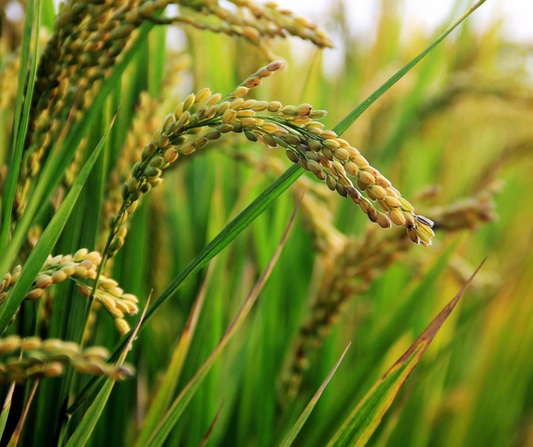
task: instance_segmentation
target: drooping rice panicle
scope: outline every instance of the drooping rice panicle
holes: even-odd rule
[[[275,61],[253,74],[235,89],[224,97],[219,93],[212,95],[208,88],[191,95],[178,105],[174,113],[167,116],[163,125],[154,135],[151,142],[144,147],[141,160],[133,165],[130,178],[122,186],[122,205],[117,215],[110,218],[110,231],[104,251],[104,258],[113,256],[122,246],[127,232],[125,224],[129,216],[134,212],[141,197],[163,181],[162,173],[181,156],[190,154],[229,133],[242,133],[251,142],[260,142],[269,147],[283,147],[288,158],[316,176],[320,180],[325,181],[329,188],[344,197],[350,197],[371,220],[383,228],[390,228],[393,224],[405,227],[410,240],[428,246],[433,236],[432,221],[415,213],[412,205],[402,197],[398,190],[353,147],[330,130],[324,130],[324,125],[315,119],[321,119],[327,112],[315,109],[309,104],[283,106],[279,101],[263,101],[243,98],[252,89],[258,87],[264,78],[283,67],[283,62]]]
[[[157,129],[158,124],[154,118],[154,115],[158,107],[157,99],[153,98],[147,93],[142,93],[140,96],[136,114],[120,153],[112,170],[109,177],[109,181],[107,186],[106,199],[103,204],[102,211],[102,220],[103,224],[102,233],[105,238],[109,227],[109,220],[110,216],[115,215],[119,212],[122,204],[122,198],[120,190],[121,184],[126,180],[132,165],[141,159],[141,152],[143,147],[150,142],[152,135]]]
[[[31,289],[24,299],[33,300],[41,298],[46,289],[55,284],[61,283],[68,279],[76,283],[78,290],[85,296],[89,296],[91,289],[91,281],[97,277],[97,269],[102,260],[100,253],[94,251],[90,252],[86,249],[80,249],[75,254],[65,256],[59,255],[48,258],[32,285]],[[117,328],[122,334],[129,331],[129,326],[124,319],[125,315],[135,315],[138,311],[138,300],[136,296],[125,293],[118,285],[117,281],[101,276],[95,296],[95,300],[103,305],[107,311],[115,320]],[[23,268],[19,265],[5,275],[0,283],[0,307],[5,301],[21,274]]]
[[[120,190],[120,185],[127,180],[130,173],[130,169],[133,164],[141,160],[141,153],[144,146],[149,143],[160,122],[168,109],[173,93],[173,89],[181,83],[184,71],[190,67],[190,59],[180,54],[168,67],[161,90],[157,97],[153,97],[147,92],[142,92],[139,97],[136,111],[123,144],[110,172],[102,208],[102,223],[100,231],[100,245],[104,245],[109,228],[109,217],[118,213],[122,203],[122,198]]]
[[[200,30],[206,30],[217,33],[241,37],[260,47],[270,59],[274,56],[268,44],[271,38],[284,38],[288,34],[310,41],[320,48],[333,47],[332,41],[324,31],[304,17],[296,16],[290,10],[281,8],[274,2],[260,3],[249,0],[230,0],[226,2],[215,2],[203,0],[192,1],[188,0],[179,0],[174,2],[180,6],[180,15],[172,17],[152,17],[151,20],[159,24],[170,24],[175,23],[188,25]]]
[[[474,230],[484,223],[494,222],[497,218],[496,210],[496,205],[494,201],[492,192],[485,190],[473,197],[470,197],[459,200],[448,206],[440,207],[429,210],[430,215],[435,223],[435,228],[441,230],[452,231],[461,230],[466,228]]]
[[[133,375],[133,368],[129,365],[118,366],[106,362],[110,356],[106,347],[94,346],[82,349],[78,344],[57,339],[42,339],[38,337],[32,337],[22,338],[16,334],[8,337],[0,339],[0,383],[5,384],[12,382],[22,384],[28,381],[47,377],[51,378],[63,375],[66,368],[70,366],[77,372],[82,374],[108,377],[114,380],[123,380]]]

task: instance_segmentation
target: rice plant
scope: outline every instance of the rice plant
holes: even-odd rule
[[[442,33],[399,39],[402,18],[397,5],[384,0],[373,41],[356,39],[338,1],[330,12],[334,38],[313,22],[271,2],[191,0],[64,1],[56,8],[51,0],[17,2],[24,15],[18,22],[5,5],[0,18],[0,153],[1,222],[0,239],[0,377],[4,402],[0,422],[3,445],[318,445],[528,445],[531,441],[531,367],[527,349],[531,331],[528,276],[531,272],[528,179],[532,90],[527,70],[527,48],[505,41],[496,26],[477,35],[467,20],[484,2],[455,9]],[[323,51],[344,51],[342,67],[332,75],[322,70]],[[296,39],[309,51],[298,59],[290,54]]]

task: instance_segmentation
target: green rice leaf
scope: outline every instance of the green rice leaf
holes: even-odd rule
[[[42,20],[41,21],[42,25],[53,31],[54,22],[56,15],[54,4],[54,0],[43,0]]]
[[[85,415],[72,436],[68,441],[66,445],[67,447],[84,446],[88,441],[94,429],[94,428],[104,409],[115,384],[115,380],[107,379],[103,386],[87,411]]]
[[[21,59],[16,100],[13,127],[13,135],[12,146],[9,156],[7,175],[2,198],[2,222],[0,234],[0,255],[4,254],[10,234],[12,210],[16,189],[17,180],[19,175],[27,132],[34,87],[38,63],[37,57],[39,46],[39,39],[41,8],[41,0],[28,1],[21,52]],[[29,51],[33,32],[33,52]],[[26,84],[26,75],[29,70],[29,77]]]
[[[187,266],[174,280],[155,302],[148,312],[146,322],[164,302],[166,302],[181,286],[184,283],[205,266],[230,243],[260,215],[289,187],[292,182],[286,182],[299,177],[301,169],[299,166],[294,165],[290,168],[281,176],[240,214],[223,229],[212,242],[207,245]]]
[[[198,293],[188,319],[183,330],[179,341],[173,353],[170,364],[165,374],[154,398],[151,404],[138,437],[139,444],[143,444],[148,440],[152,433],[160,422],[161,415],[165,413],[168,408],[171,398],[174,394],[190,345],[196,329],[200,313],[204,303],[207,290],[207,286],[211,277],[212,267],[215,264],[211,264],[200,290]]]
[[[328,444],[329,447],[352,446],[362,447],[366,444],[397,396],[399,392],[446,320],[473,280],[485,261],[483,261],[453,299],[437,316],[427,328],[401,357],[373,387],[354,410]]]
[[[2,438],[7,420],[10,412],[12,401],[13,393],[15,389],[16,383],[12,382],[7,392],[2,408],[0,415],[0,439]]]
[[[71,437],[67,442],[66,447],[77,447],[86,445],[101,415],[104,410],[108,400],[116,381],[112,379],[108,379],[92,403]],[[149,297],[142,314],[134,329],[128,334],[127,343],[127,348],[122,354],[117,364],[122,366],[133,343],[136,338],[141,324],[145,316],[151,298]]]
[[[199,447],[205,447],[207,444],[219,419],[222,409],[224,404],[222,403],[219,408],[208,429],[204,437],[199,445]]]
[[[294,425],[281,443],[279,447],[290,447],[293,443],[301,429],[307,420],[316,405],[322,394],[340,365],[352,343],[349,343],[343,352],[335,365],[313,397],[309,402],[300,416]]]
[[[271,260],[227,330],[223,337],[204,363],[175,400],[166,414],[161,418],[160,422],[146,442],[137,439],[136,446],[144,446],[157,447],[163,445],[168,436],[196,392],[207,375],[213,365],[246,318],[271,274],[279,258],[287,240],[297,212],[298,207],[293,214],[282,238]]]

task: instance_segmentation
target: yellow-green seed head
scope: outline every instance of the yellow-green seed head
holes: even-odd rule
[[[284,115],[291,116],[289,117],[294,117],[298,116],[299,112],[297,107],[292,105],[286,105],[281,109],[281,113]]]
[[[249,90],[250,89],[244,86],[240,86],[242,87],[239,87],[232,92],[232,96],[235,98],[241,98],[247,94]]]
[[[297,108],[298,115],[303,116],[307,116],[311,113],[312,109],[312,105],[307,103],[305,103],[298,105]]]
[[[268,111],[273,113],[277,113],[282,107],[282,104],[278,101],[272,101],[268,103],[267,108]]]
[[[222,116],[222,121],[225,123],[229,123],[234,121],[237,115],[237,113],[236,111],[232,109],[227,109]]]
[[[211,97],[212,94],[210,89],[208,88],[204,88],[197,92],[195,99],[196,103],[199,103],[204,101]]]
[[[196,98],[195,94],[191,93],[185,100],[184,103],[184,107],[183,105],[184,110],[189,110],[195,102],[195,98]]]

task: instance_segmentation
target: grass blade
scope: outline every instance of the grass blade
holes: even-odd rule
[[[316,405],[322,394],[340,365],[352,343],[349,343],[341,355],[339,359],[322,384],[308,404],[294,425],[281,443],[279,447],[290,447],[293,443],[301,429],[307,420]]]
[[[136,446],[144,446],[157,447],[163,445],[168,436],[199,387],[216,360],[240,327],[252,308],[278,260],[287,240],[297,212],[298,207],[293,214],[282,238],[270,262],[250,293],[245,302],[223,336],[219,343],[201,367],[179,395],[154,431],[149,439],[146,443],[137,442]]]
[[[227,225],[218,236],[202,250],[195,258],[175,279],[156,301],[147,314],[146,323],[154,312],[176,292],[183,283],[200,270],[212,259],[230,243],[275,201],[290,185],[286,180],[296,179],[300,174],[301,167],[294,165],[281,176],[236,218]]]
[[[42,20],[41,18],[42,25],[52,30],[54,25],[54,21],[56,16],[54,5],[54,0],[43,0],[42,15]]]
[[[199,447],[204,447],[206,446],[217,423],[222,410],[224,404],[222,403],[219,408],[205,435],[204,437],[199,445]]]
[[[9,155],[8,170],[2,200],[2,224],[0,234],[0,255],[4,254],[8,242],[11,226],[11,219],[17,181],[19,175],[27,132],[34,87],[38,63],[37,58],[39,43],[41,4],[40,0],[28,1],[21,54],[21,69],[19,73],[18,88],[15,109],[15,118],[13,124],[13,134],[12,147]],[[30,43],[33,31],[33,56],[30,60]],[[29,63],[29,77],[26,84],[26,68]]]
[[[16,312],[30,288],[35,278],[52,250],[58,239],[74,207],[84,185],[103,147],[108,134],[114,122],[114,117],[108,129],[87,161],[62,204],[46,228],[34,249],[32,251],[25,264],[20,277],[3,306],[0,309],[0,333],[4,332],[13,316]]]
[[[159,423],[161,415],[165,413],[168,408],[171,398],[174,394],[183,366],[186,357],[197,325],[199,316],[203,306],[207,290],[207,286],[211,277],[212,267],[215,264],[211,264],[184,328],[179,341],[174,351],[171,361],[160,386],[151,404],[138,437],[138,441],[141,445],[147,441]]]
[[[10,385],[6,395],[0,416],[0,439],[2,438],[11,407],[13,394],[16,384],[14,381]]]
[[[20,417],[17,425],[14,431],[8,444],[8,447],[15,447],[18,445],[23,427],[27,417],[37,389],[40,383],[40,380],[36,380],[32,385],[29,395],[25,403],[23,411]]]
[[[94,400],[82,419],[71,437],[67,442],[66,447],[83,446],[87,443],[106,405],[113,388],[116,380],[108,379]],[[118,362],[119,366],[123,364],[134,340],[136,339],[140,326],[146,314],[146,311],[150,302],[151,296],[149,296],[146,305],[140,318],[135,327],[128,336],[127,343],[128,341],[127,349],[122,354]]]
[[[366,395],[330,441],[328,446],[332,447],[345,446],[364,446],[371,436],[394,401],[400,390],[418,363],[440,329],[483,265],[484,260],[449,304],[443,309],[426,329],[411,346]]]

